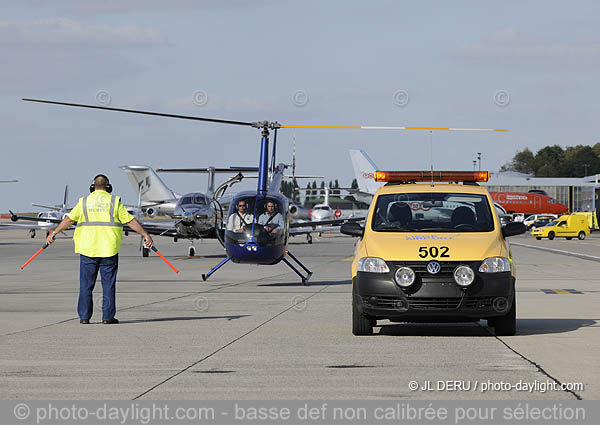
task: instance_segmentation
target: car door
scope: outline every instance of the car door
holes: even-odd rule
[[[556,227],[556,236],[568,236],[568,231],[567,222],[568,221],[564,220],[558,223]]]

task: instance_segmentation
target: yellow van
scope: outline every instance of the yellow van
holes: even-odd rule
[[[595,212],[576,212],[572,214],[575,215],[582,215],[586,217],[588,221],[588,225],[590,230],[590,232],[595,231],[600,229],[598,221]]]
[[[402,322],[454,322],[487,320],[499,335],[514,335],[516,326],[515,269],[506,237],[526,232],[524,223],[514,222],[501,226],[493,201],[485,188],[477,185],[476,181],[487,181],[488,172],[437,172],[428,171],[408,172],[376,171],[374,180],[388,182],[377,191],[371,204],[364,228],[357,223],[345,223],[341,229],[342,233],[359,237],[352,265],[352,330],[354,335],[371,335],[378,319]],[[465,184],[451,184],[447,182],[462,182]]]
[[[542,227],[532,230],[531,236],[539,240],[545,238],[552,240],[556,237],[564,237],[569,240],[576,236],[580,240],[584,240],[586,236],[590,234],[587,217],[583,215],[573,214],[569,215],[564,215]]]

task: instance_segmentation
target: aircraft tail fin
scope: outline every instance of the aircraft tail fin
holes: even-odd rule
[[[378,188],[382,186],[382,183],[375,182],[374,178],[374,174],[378,167],[374,163],[363,150],[357,150],[353,149],[349,151],[354,170],[355,175],[359,188],[360,192],[367,193],[373,195],[375,194]]]
[[[166,186],[166,185],[152,168],[147,166],[126,165],[120,167],[126,174],[130,181],[139,200],[143,203],[148,202],[153,203],[167,201],[181,197]]]
[[[67,208],[68,202],[68,193],[69,193],[68,189],[68,185],[69,184],[65,185],[64,197],[63,198],[62,208],[63,210]]]

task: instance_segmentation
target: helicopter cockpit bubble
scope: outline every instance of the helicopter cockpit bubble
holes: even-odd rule
[[[285,214],[287,205],[283,205],[283,201],[277,197],[265,196],[254,196],[237,197],[236,202],[232,202],[229,209],[225,235],[226,242],[242,245],[246,244],[251,238],[260,246],[268,246],[284,244],[286,239],[288,221]]]

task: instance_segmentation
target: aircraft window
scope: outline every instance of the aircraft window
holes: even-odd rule
[[[188,205],[193,204],[193,201],[191,196],[187,196],[183,197],[180,203],[184,205]]]
[[[329,207],[325,206],[317,206],[312,209],[316,210],[329,210]]]
[[[396,194],[382,195],[378,197],[373,218],[372,227],[373,231],[402,232],[467,232],[471,231],[482,232],[492,231],[494,227],[493,217],[487,199],[484,195],[449,193],[409,193],[407,194]]]
[[[203,196],[198,195],[194,197],[194,204],[199,205],[205,205],[207,204],[206,200],[207,199]]]

